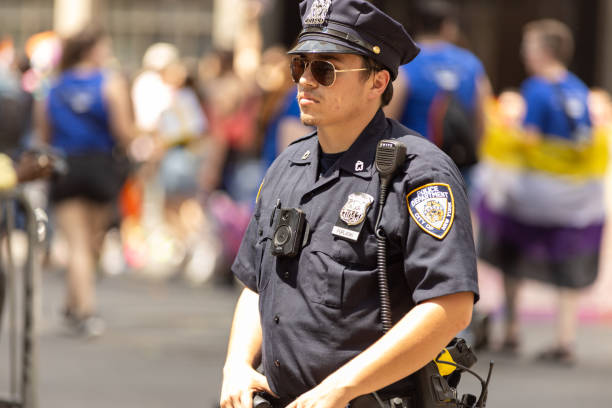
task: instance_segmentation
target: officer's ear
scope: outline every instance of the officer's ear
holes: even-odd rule
[[[390,73],[385,69],[373,72],[371,76],[371,83],[370,94],[373,99],[381,97],[390,81]]]

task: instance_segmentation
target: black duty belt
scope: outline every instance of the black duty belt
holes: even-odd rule
[[[414,399],[409,396],[401,396],[385,399],[378,398],[372,394],[367,394],[356,398],[349,403],[349,408],[417,408],[414,404]]]
[[[384,398],[379,398],[373,394],[367,394],[356,398],[347,405],[347,408],[417,408],[414,401],[414,398],[407,396],[396,397],[383,399]],[[259,396],[255,396],[253,402],[253,408],[284,408],[287,404],[270,397],[263,399]]]

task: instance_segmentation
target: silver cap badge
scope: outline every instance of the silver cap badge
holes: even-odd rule
[[[310,25],[319,25],[324,24],[328,13],[329,8],[331,4],[331,0],[315,0],[311,8],[309,16],[305,19],[304,23]]]

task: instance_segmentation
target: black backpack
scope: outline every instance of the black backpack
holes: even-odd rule
[[[476,129],[476,121],[473,113],[469,112],[458,100],[452,92],[443,92],[439,93],[432,104],[429,114],[429,124],[431,131],[431,140],[452,159],[459,168],[467,167],[476,164],[478,160]]]

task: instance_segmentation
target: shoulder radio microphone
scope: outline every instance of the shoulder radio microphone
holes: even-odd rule
[[[388,185],[392,176],[398,167],[402,166],[405,160],[406,154],[406,147],[403,143],[396,140],[380,140],[377,146],[375,161],[375,166],[380,175],[381,180],[381,184]]]

